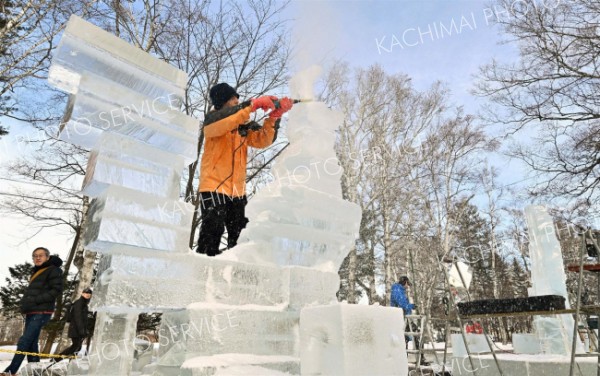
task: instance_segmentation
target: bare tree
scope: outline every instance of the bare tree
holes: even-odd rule
[[[523,208],[515,209],[517,208],[507,207],[502,209],[505,213],[504,217],[507,223],[502,235],[505,243],[510,246],[513,251],[513,258],[518,259],[527,274],[529,274],[529,267],[530,265],[528,248],[529,246],[529,241]]]
[[[85,16],[93,12],[94,0],[81,1],[77,0],[59,0],[55,1],[23,1],[19,2],[5,1],[0,2],[0,70],[0,98],[3,104],[0,108],[0,115],[9,116],[17,110],[18,101],[16,95],[38,83],[38,79],[45,79],[52,51],[55,47],[57,35],[63,30],[70,15],[77,14]]]
[[[420,150],[421,160],[418,169],[415,191],[419,192],[424,203],[420,215],[428,225],[426,234],[432,241],[427,251],[436,261],[430,265],[425,265],[424,271],[437,275],[439,279],[435,282],[443,280],[438,263],[446,258],[454,248],[456,239],[453,229],[476,192],[475,178],[478,167],[483,160],[485,151],[492,149],[494,145],[490,143],[482,127],[472,116],[464,115],[461,110],[446,109],[438,118],[434,126],[428,129]],[[426,295],[430,297],[435,284],[428,284]]]
[[[501,246],[500,241],[498,238],[501,219],[500,214],[501,208],[497,205],[505,192],[504,188],[498,185],[497,179],[498,177],[498,169],[486,166],[480,173],[477,178],[486,195],[487,204],[482,210],[483,214],[487,216],[487,222],[489,226],[490,242],[489,246],[490,252],[490,267],[492,286],[492,298],[499,298],[499,284],[501,284],[498,277],[496,265],[496,259],[500,256]]]
[[[530,194],[535,198],[552,198],[571,200],[572,208],[587,207],[592,210],[600,201],[600,131],[600,121],[590,121],[573,125],[555,122],[546,122],[531,139],[529,143],[516,143],[507,151],[508,155],[520,159],[536,174],[537,182],[530,190]]]
[[[502,64],[495,61],[482,67],[476,91],[481,95],[488,97],[494,105],[487,114],[488,118],[495,123],[509,125],[508,133],[524,132],[523,127],[533,127],[537,135],[532,145],[516,147],[509,152],[524,161],[540,178],[532,190],[533,195],[542,195],[549,198],[564,197],[590,205],[599,203],[600,165],[600,70],[600,37],[598,33],[600,5],[596,0],[566,1],[540,4],[532,1],[522,2],[519,7],[509,0],[499,0],[497,6],[509,10],[506,14],[497,15],[498,22],[510,38],[518,44],[520,57],[516,63]]]
[[[13,215],[17,214],[30,220],[31,226],[30,231],[34,234],[46,228],[57,227],[67,227],[74,236],[72,245],[63,268],[65,286],[77,249],[83,245],[81,237],[84,230],[85,211],[87,207],[87,201],[79,194],[79,189],[85,170],[85,163],[86,151],[59,141],[53,141],[49,139],[40,143],[41,147],[31,156],[27,158],[20,158],[6,167],[8,176],[13,180],[27,182],[34,185],[36,189],[15,189],[12,196],[0,203],[0,211]],[[57,307],[53,319],[59,321],[62,311],[63,303],[62,296],[57,300]],[[51,350],[52,343],[58,333],[52,332],[49,336],[43,351],[47,352]]]
[[[164,1],[156,0],[143,0],[122,2],[122,0],[114,0],[109,2],[105,14],[99,20],[105,29],[126,40],[143,51],[150,52],[155,46],[157,36],[163,32],[165,25],[170,21],[170,14],[168,6]]]
[[[344,197],[359,204],[363,210],[360,238],[342,266],[342,297],[353,303],[358,293],[366,295],[370,303],[388,303],[391,284],[402,274],[409,274],[420,283],[416,287],[421,302],[426,303],[432,299],[432,289],[435,284],[431,277],[432,273],[440,274],[436,263],[452,246],[452,210],[456,202],[472,194],[467,190],[474,188],[475,169],[481,159],[479,154],[491,146],[480,125],[475,123],[474,119],[446,106],[448,92],[438,83],[422,93],[414,90],[408,77],[401,75],[390,75],[377,66],[352,71],[343,63],[333,68],[326,77],[323,98],[331,105],[343,111],[345,119],[338,136],[337,155],[344,170],[342,185]],[[385,284],[386,295],[378,297],[376,285]]]

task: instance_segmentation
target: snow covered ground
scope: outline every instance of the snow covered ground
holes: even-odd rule
[[[0,352],[0,372],[4,370],[10,363],[10,361],[12,358],[13,354],[11,353]],[[0,346],[0,350],[15,350],[17,346]]]
[[[2,371],[9,365],[13,355],[12,353],[0,352],[0,372]],[[17,346],[0,346],[0,350],[15,350]],[[436,343],[435,347],[443,352],[444,343]],[[158,343],[154,343],[154,354],[156,354],[158,347]],[[451,348],[448,349],[448,358],[452,357],[451,356]],[[434,360],[434,357],[429,353],[428,359]],[[41,359],[43,363],[49,363],[49,360],[45,359]],[[496,345],[504,347],[502,348],[507,349],[506,345],[503,345],[499,343]],[[431,348],[431,344],[426,344],[426,348]],[[23,363],[22,367],[27,364],[26,359]],[[438,356],[442,355],[439,351]],[[450,362],[448,359],[448,365]]]
[[[515,362],[518,364],[522,363],[542,363],[568,365],[569,361],[568,357],[554,356],[528,355],[520,354],[512,354],[512,346],[509,344],[496,343],[497,356],[505,361]],[[487,355],[480,355],[477,359],[477,364],[486,368],[491,368],[495,367],[491,354]],[[9,364],[13,354],[11,353],[0,352],[0,372],[4,370]],[[439,350],[438,354],[438,361],[441,362],[443,354],[444,343],[436,343],[435,347]],[[580,363],[596,363],[598,358],[585,358],[577,360]],[[452,367],[451,348],[449,348],[446,362],[447,366]],[[435,362],[435,356],[430,352],[426,354],[426,360]],[[15,350],[17,346],[0,346],[0,350]],[[434,369],[441,368],[441,364],[437,365],[433,364]],[[155,344],[154,352],[155,354],[159,344]],[[131,375],[141,375],[137,371]],[[43,363],[48,363],[50,360],[42,360]],[[431,348],[431,344],[427,344],[426,348]],[[23,365],[27,364],[26,360]],[[245,369],[247,372],[249,369]]]
[[[0,351],[0,372],[4,371],[9,365],[11,361],[14,354]],[[16,346],[0,346],[0,350],[12,350],[12,351],[16,350]],[[42,359],[41,362],[44,363],[48,363],[49,365],[50,360],[48,359]],[[22,364],[21,368],[27,364],[27,360],[25,360]],[[56,345],[54,345],[52,351],[54,351]]]
[[[14,354],[0,351],[0,372],[4,371],[9,365]],[[154,342],[153,347],[152,355],[153,353],[152,362],[156,361],[156,355],[158,350],[159,344]],[[0,350],[16,350],[16,346],[0,346]],[[45,363],[50,364],[50,359],[42,359],[40,363]],[[22,363],[21,370],[27,365],[27,359]],[[140,375],[140,372],[132,372],[132,376]],[[86,351],[86,346],[82,346],[82,351]],[[54,345],[52,351],[56,350]],[[86,363],[85,359],[83,362]],[[67,365],[66,361],[64,364]]]

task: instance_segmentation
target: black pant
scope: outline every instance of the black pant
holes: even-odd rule
[[[202,219],[198,241],[198,245],[197,252],[210,256],[214,256],[221,253],[219,249],[221,238],[226,227],[228,233],[227,246],[228,249],[235,246],[242,230],[249,221],[245,216],[245,207],[247,203],[247,196],[237,197],[231,197],[223,194],[212,192],[201,192],[201,203],[200,203]]]
[[[83,341],[87,338],[85,337],[71,337],[72,345],[66,349],[59,354],[60,355],[73,355],[77,353],[81,350]],[[54,362],[58,362],[64,359],[65,358],[53,358]]]
[[[406,349],[408,349],[408,344],[411,340],[412,339],[414,341],[416,349],[420,349],[420,344],[419,335],[413,335],[409,336],[405,335]],[[412,322],[409,320],[407,320],[405,328],[405,332],[418,332],[419,329],[416,323]]]

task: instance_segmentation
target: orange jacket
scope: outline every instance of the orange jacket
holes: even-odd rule
[[[250,131],[246,137],[242,137],[237,130],[240,125],[245,123],[250,119],[251,106],[241,109],[232,115],[204,126],[204,134],[205,138],[204,151],[201,162],[199,192],[217,192],[233,197],[240,197],[245,195],[245,188],[247,153],[248,146],[259,148],[264,148],[272,144],[275,132],[275,119],[266,118],[262,129],[257,131]]]

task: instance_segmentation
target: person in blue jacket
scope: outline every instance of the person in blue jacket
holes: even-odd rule
[[[410,303],[407,292],[407,288],[411,285],[409,278],[406,276],[399,277],[398,283],[393,284],[391,288],[391,294],[390,305],[393,307],[403,308],[404,316],[411,315],[416,306],[415,304]],[[405,331],[411,332],[416,332],[418,329],[414,323],[412,323],[412,329],[409,325],[410,321],[406,321]],[[406,347],[408,350],[408,344],[412,338],[412,336],[405,336]],[[420,364],[425,364],[429,364],[425,359],[423,354],[421,354]],[[419,338],[414,337],[416,349],[420,348]]]
[[[406,276],[402,276],[397,283],[393,284],[391,288],[391,307],[397,307],[402,308],[405,316],[412,314],[413,309],[415,309],[415,304],[410,303],[406,290],[407,286],[411,285],[409,278]]]

